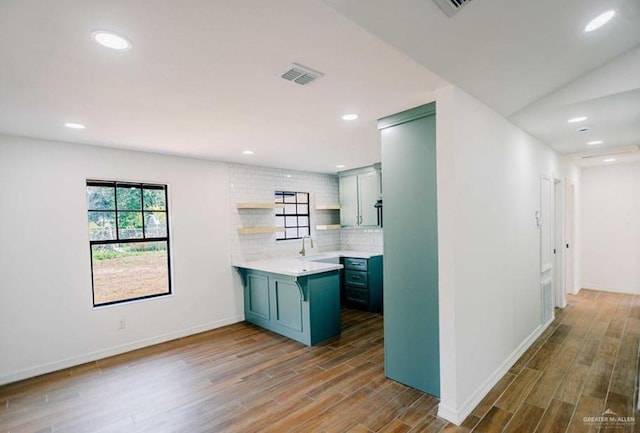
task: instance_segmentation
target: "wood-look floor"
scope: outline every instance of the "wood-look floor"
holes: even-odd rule
[[[506,432],[558,433],[601,432],[622,433],[640,431],[640,418],[637,413],[638,344],[640,337],[640,297],[582,289],[578,295],[568,297],[569,305],[563,310],[556,310],[556,319],[524,354],[475,409],[463,425],[474,432]],[[621,417],[638,417],[638,423],[592,424],[585,422],[585,417],[599,417],[608,408]]]
[[[0,387],[0,432],[155,432],[279,432],[363,432],[442,432],[530,432],[551,433],[598,432],[599,426],[586,425],[583,417],[600,415],[607,407],[622,416],[635,416],[640,324],[640,297],[584,290],[577,296],[570,296],[568,308],[556,311],[556,320],[474,410],[461,427],[455,427],[436,417],[437,400],[420,392],[384,378],[382,316],[344,309],[342,336],[323,345],[311,348],[248,324],[242,323],[12,384]],[[600,432],[632,432],[634,427],[612,426]]]

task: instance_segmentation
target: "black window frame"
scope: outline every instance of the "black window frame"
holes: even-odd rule
[[[297,191],[275,191],[274,196],[276,203],[280,204],[278,201],[279,196],[282,200],[281,203],[284,204],[296,204],[296,214],[288,214],[285,212],[285,208],[277,209],[275,215],[277,226],[277,219],[282,216],[283,222],[284,233],[281,239],[277,233],[276,241],[282,241],[300,239],[303,237],[309,237],[311,233],[310,198],[310,193]],[[296,228],[297,237],[287,237],[287,230],[292,228]],[[287,217],[296,217],[296,225],[290,226],[287,225]],[[307,225],[299,225],[299,217],[307,217]],[[306,195],[306,202],[298,202],[298,194],[302,194]],[[294,202],[286,202],[284,197],[292,195],[296,198]],[[307,205],[307,213],[299,212],[299,205]],[[300,235],[300,228],[306,228],[308,235]]]
[[[168,185],[160,184],[120,181],[99,180],[87,179],[85,191],[88,187],[108,187],[114,189],[114,209],[90,209],[87,202],[87,222],[90,221],[89,215],[93,212],[111,212],[115,213],[115,239],[109,239],[91,240],[91,236],[89,236],[89,249],[91,268],[92,296],[92,302],[94,308],[148,299],[168,296],[172,294],[171,256],[169,214]],[[95,285],[93,267],[93,245],[102,245],[132,243],[146,243],[148,242],[166,242],[167,250],[167,279],[168,291],[166,292],[124,299],[96,304],[95,297]],[[141,214],[142,218],[142,238],[121,238],[118,223],[118,214],[121,212],[136,212]],[[133,187],[141,189],[141,201],[140,210],[118,209],[118,189],[124,187]],[[161,212],[165,214],[166,230],[165,236],[157,236],[147,237],[145,228],[145,212],[152,212],[157,213]],[[144,189],[148,190],[163,191],[165,207],[164,210],[145,210],[144,197]]]

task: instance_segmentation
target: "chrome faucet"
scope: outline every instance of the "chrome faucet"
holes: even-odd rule
[[[304,257],[306,254],[305,245],[305,241],[304,243],[305,238],[309,238],[310,242],[310,248],[314,249],[313,240],[310,236],[303,236],[302,239],[302,248],[299,252],[300,255]]]

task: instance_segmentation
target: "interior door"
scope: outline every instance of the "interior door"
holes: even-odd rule
[[[553,252],[554,256],[553,273],[554,305],[560,308],[566,308],[565,283],[565,257],[564,240],[565,206],[565,182],[555,178],[553,197],[554,201],[553,214],[554,218],[553,237]]]
[[[554,217],[553,213],[554,203],[553,195],[554,189],[554,181],[549,177],[541,176],[540,199],[540,209],[537,216],[540,234],[540,246],[541,310],[541,323],[545,323],[550,320],[553,316],[554,295],[553,294],[553,270],[555,258],[553,253],[554,243]]]
[[[575,294],[577,292],[576,287],[574,273],[574,229],[575,207],[575,187],[573,184],[569,184],[567,188],[565,211],[566,216],[565,221],[565,288],[566,292]]]
[[[553,203],[552,199],[553,191],[553,181],[550,177],[543,176],[541,180],[541,193],[539,217],[540,235],[540,270],[542,275],[550,274],[553,268],[553,224],[554,220],[552,214]]]

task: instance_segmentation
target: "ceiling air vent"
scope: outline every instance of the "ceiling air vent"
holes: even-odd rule
[[[294,82],[301,85],[306,85],[310,83],[318,78],[321,78],[324,74],[301,65],[296,63],[293,63],[288,70],[281,75],[283,79]]]
[[[444,13],[450,17],[457,13],[461,7],[470,2],[472,0],[434,0],[435,3],[442,9]]]

